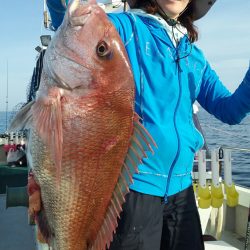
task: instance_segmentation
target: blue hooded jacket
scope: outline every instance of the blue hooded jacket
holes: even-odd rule
[[[136,92],[135,105],[135,110],[143,119],[143,124],[155,140],[158,147],[153,155],[147,151],[148,158],[143,159],[143,164],[139,165],[139,173],[133,176],[134,183],[130,187],[130,189],[147,194],[165,197],[178,193],[192,185],[192,178],[191,174],[195,152],[203,146],[203,139],[193,122],[193,103],[197,100],[203,108],[225,123],[236,124],[242,120],[250,110],[250,69],[247,73],[243,81],[232,95],[223,85],[216,74],[211,68],[201,51],[189,41],[188,37],[184,35],[176,48],[173,44],[162,24],[150,16],[143,16],[127,12],[107,14],[110,20],[115,26],[123,41],[128,54],[134,75]],[[62,20],[62,16],[58,15],[56,20],[53,5],[56,0],[47,0],[51,15],[55,18],[52,24],[56,29]]]

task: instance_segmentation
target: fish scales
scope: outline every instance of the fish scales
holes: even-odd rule
[[[51,42],[45,54],[41,79],[40,87],[37,93],[37,99],[22,109],[12,123],[11,129],[30,128],[27,150],[28,161],[34,175],[35,182],[39,185],[41,194],[42,207],[41,211],[36,212],[36,222],[45,241],[55,250],[104,250],[111,240],[114,231],[117,225],[117,220],[133,174],[145,151],[151,150],[150,144],[152,140],[142,126],[137,126],[137,132],[140,136],[135,139],[134,130],[134,125],[140,121],[134,110],[134,79],[126,52],[121,40],[113,25],[109,22],[104,11],[96,5],[84,4],[74,0],[70,5],[67,11],[63,22]],[[139,151],[133,154],[137,146]],[[129,148],[133,143],[133,151]]]
[[[33,162],[34,166],[34,173],[41,188],[44,207],[50,227],[55,235],[56,249],[84,249],[82,242],[94,241],[97,233],[100,228],[114,188],[120,173],[122,164],[129,145],[128,145],[131,134],[132,119],[131,108],[128,113],[118,112],[123,116],[119,116],[113,111],[117,108],[116,93],[120,103],[122,98],[126,107],[128,106],[128,99],[124,91],[118,91],[104,97],[110,101],[102,107],[98,104],[98,109],[85,110],[84,121],[76,119],[74,109],[63,116],[64,131],[70,131],[70,133],[65,133],[62,160],[63,164],[60,177],[60,189],[55,189],[56,177],[53,161],[48,157],[49,153],[44,146],[38,135],[34,136],[34,145],[32,154],[37,163]],[[80,238],[82,241],[77,248],[76,245]],[[75,99],[76,103],[72,107],[77,105],[79,101]],[[83,109],[85,105],[80,105]],[[64,108],[67,108],[67,103]]]

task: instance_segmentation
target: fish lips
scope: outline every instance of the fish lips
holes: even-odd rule
[[[77,26],[84,26],[86,22],[92,11],[92,6],[86,3],[77,3],[73,2],[69,7],[68,16],[69,23],[70,23],[72,27]]]

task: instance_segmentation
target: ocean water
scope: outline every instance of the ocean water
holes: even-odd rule
[[[5,132],[7,129],[10,121],[14,115],[14,112],[8,112],[8,113],[0,111],[0,134],[5,133]]]
[[[202,109],[199,110],[198,116],[204,135],[206,141],[210,150],[215,149],[222,147],[230,148],[232,151],[232,169],[233,179],[238,185],[250,187],[250,115],[246,117],[240,124],[236,125],[228,125],[223,123]]]
[[[202,109],[198,113],[198,117],[207,143],[210,150],[218,148],[222,146],[227,147],[232,149],[232,163],[233,179],[238,185],[250,187],[250,116],[246,117],[241,124],[231,126],[223,123],[216,119],[212,116]],[[0,133],[4,133],[6,130],[6,112],[0,112]],[[8,112],[8,118],[13,117],[14,113]]]

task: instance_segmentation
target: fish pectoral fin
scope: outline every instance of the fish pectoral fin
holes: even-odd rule
[[[15,116],[13,120],[11,122],[8,129],[9,132],[20,131],[20,130],[29,129],[32,125],[32,119],[33,121],[32,114],[32,106],[33,106],[35,101],[31,101],[22,108],[20,110]]]
[[[53,90],[53,93],[45,97],[42,97],[36,101],[37,102],[33,105],[34,119],[33,117],[35,131],[36,131],[51,155],[51,158],[56,168],[57,180],[59,180],[61,170],[62,154],[63,135],[62,130],[62,117],[61,96],[59,88]]]
[[[113,238],[113,233],[115,233],[118,224],[117,219],[120,218],[120,214],[122,210],[122,205],[125,201],[125,196],[129,191],[129,187],[133,182],[132,177],[134,173],[138,173],[138,165],[143,161],[141,161],[143,157],[147,157],[146,155],[146,151],[150,151],[153,155],[152,145],[156,147],[156,144],[150,135],[140,122],[139,117],[136,113],[134,116],[134,129],[133,134],[131,138],[130,145],[122,167],[121,172],[116,185],[113,192],[111,200],[106,212],[103,223],[99,231],[95,240],[90,248],[91,250],[98,249],[106,249],[107,245],[108,249]]]

